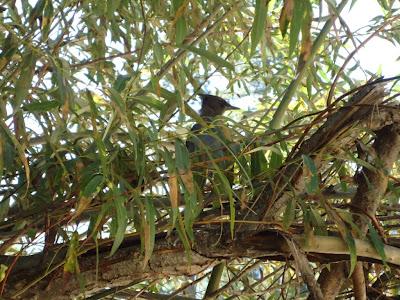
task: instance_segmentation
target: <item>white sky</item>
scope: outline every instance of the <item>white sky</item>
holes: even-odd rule
[[[383,39],[376,36],[372,40],[368,42],[366,46],[359,51],[354,57],[360,61],[362,67],[373,73],[377,73],[380,69],[383,76],[388,77],[395,76],[400,74],[400,62],[396,61],[400,54],[400,45],[395,45]],[[383,13],[376,0],[358,0],[350,11],[346,8],[341,15],[353,32],[369,24],[371,19],[372,19],[378,15],[382,15]]]

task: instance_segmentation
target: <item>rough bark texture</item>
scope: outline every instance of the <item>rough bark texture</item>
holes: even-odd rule
[[[346,264],[340,263],[331,264],[330,270],[325,268],[321,273],[319,280],[322,291],[324,295],[324,300],[334,300],[338,293],[340,289],[346,280],[346,276],[347,270]],[[330,278],[331,276],[337,280],[327,280],[324,278]],[[309,299],[313,299],[311,296]]]
[[[183,275],[190,276],[196,274],[213,265],[218,260],[200,255],[195,252],[185,253],[184,249],[179,245],[175,247],[166,243],[161,237],[150,260],[147,265],[143,268],[143,261],[144,257],[140,254],[140,244],[135,240],[132,241],[132,246],[123,247],[119,250],[111,257],[109,257],[109,247],[101,247],[101,253],[97,256],[95,251],[91,251],[80,257],[79,262],[81,274],[84,279],[86,295],[90,295],[107,287],[111,288],[126,285],[130,283],[147,279],[153,279],[176,275]],[[37,257],[35,265],[30,265],[29,269],[22,268],[22,266],[16,266],[15,270],[19,270],[10,281],[6,291],[9,296],[27,299],[38,297],[38,299],[70,299],[71,296],[76,296],[80,294],[80,284],[77,278],[71,276],[66,278],[63,274],[62,269],[57,269],[44,280],[35,285],[24,293],[19,295],[21,288],[26,283],[18,279],[26,277],[28,271],[33,276],[43,275],[38,271],[46,272],[41,263],[40,257]],[[55,262],[62,261],[65,256],[61,255],[54,257]]]
[[[304,281],[307,285],[311,295],[316,300],[320,300],[324,299],[324,297],[320,287],[315,278],[314,272],[310,265],[309,261],[303,251],[297,246],[293,240],[286,239],[295,263],[296,267],[300,273]]]

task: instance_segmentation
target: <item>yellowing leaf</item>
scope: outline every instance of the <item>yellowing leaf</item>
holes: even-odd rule
[[[9,267],[3,264],[0,264],[0,281],[1,283],[4,279],[6,275],[6,272],[8,268]]]
[[[195,192],[193,179],[193,175],[191,170],[187,170],[183,172],[178,173],[183,182],[185,186],[189,193],[193,193]]]
[[[70,241],[69,246],[66,257],[66,261],[64,265],[64,273],[66,273],[79,274],[80,272],[78,261],[77,257],[78,257],[79,238],[79,234],[75,231],[72,236]]]
[[[287,29],[290,22],[292,18],[294,2],[294,0],[285,0],[283,8],[282,8],[279,20],[280,30],[283,37],[286,35]]]
[[[170,199],[172,208],[177,208],[178,206],[178,197],[179,189],[178,182],[176,174],[172,173],[169,174],[168,182]]]

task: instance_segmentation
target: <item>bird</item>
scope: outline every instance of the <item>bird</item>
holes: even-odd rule
[[[190,136],[186,142],[186,146],[192,157],[192,162],[196,165],[192,168],[194,181],[198,187],[198,192],[202,195],[207,180],[212,181],[216,171],[216,167],[223,171],[228,180],[231,187],[233,183],[233,168],[226,170],[234,164],[226,158],[230,156],[230,152],[227,148],[232,141],[229,133],[228,133],[221,117],[223,113],[229,110],[238,110],[239,108],[232,105],[224,99],[216,95],[202,94],[198,94],[202,101],[200,112],[200,116],[208,126],[206,127],[198,123],[194,124],[190,132]]]

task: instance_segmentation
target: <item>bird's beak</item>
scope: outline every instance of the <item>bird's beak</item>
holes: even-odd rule
[[[238,110],[241,108],[234,106],[233,106],[228,103],[228,107],[227,105],[226,110]]]

